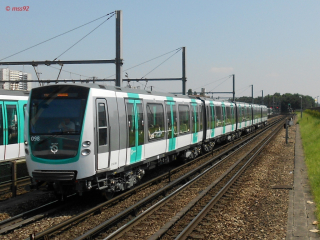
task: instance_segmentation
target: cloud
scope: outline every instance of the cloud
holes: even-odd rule
[[[212,72],[217,73],[229,73],[234,71],[235,70],[231,67],[213,67],[209,70]]]

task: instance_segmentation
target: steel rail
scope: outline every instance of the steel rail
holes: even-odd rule
[[[250,165],[258,155],[271,140],[276,134],[278,134],[281,128],[281,125],[277,127],[277,130],[270,134],[272,136],[269,136],[267,140],[262,143],[264,144],[259,144],[260,146],[255,152],[246,162],[237,172],[227,183],[210,201],[188,225],[183,230],[175,239],[175,240],[179,240],[186,239],[198,225],[207,214],[215,205],[230,188],[239,178],[245,171]]]
[[[34,221],[38,220],[49,215],[50,214],[55,212],[60,209],[72,204],[72,198],[70,198],[75,196],[75,194],[68,196],[68,201],[62,204],[62,206],[60,200],[56,200],[33,209],[17,215],[8,219],[4,220],[0,222],[0,234],[2,234],[15,229],[22,226]]]
[[[131,212],[135,213],[139,211],[135,209],[141,208],[141,206],[146,205],[149,201],[147,197],[134,205],[115,216],[102,223],[76,239],[76,240],[85,239],[89,239],[96,235],[105,229],[109,228],[115,223],[119,222],[119,220],[124,218],[125,216],[129,216]],[[177,193],[186,187],[205,173],[223,162],[223,160],[232,155],[236,154],[241,149],[248,144],[259,135],[255,135],[251,140],[249,140],[240,147],[236,146],[233,148],[238,148],[230,153],[229,150],[224,152],[208,161],[214,161],[220,158],[222,159],[214,165],[207,169],[196,177],[191,180],[187,183],[180,187],[173,193]],[[137,220],[144,217],[147,213],[155,208],[160,207],[164,202],[164,201],[169,199],[175,195],[170,194],[151,207],[135,218]],[[119,237],[121,234],[120,232],[125,228],[129,226],[135,222],[132,220],[116,231],[107,237],[106,239]],[[161,189],[149,196],[154,199],[158,196],[160,196],[162,191],[167,191],[171,184],[175,187],[177,185],[175,181],[165,187],[165,189]],[[197,168],[186,175],[176,180],[178,182],[184,181],[184,180],[193,175],[200,170]],[[203,165],[208,166],[210,164],[205,163],[198,168],[203,169]],[[271,127],[272,125],[270,127],[263,130],[265,131]],[[228,155],[223,158],[221,158],[225,155]]]
[[[0,196],[7,193],[11,192],[12,186],[13,181],[9,181],[5,183],[0,185]],[[17,180],[17,188],[20,188],[25,186],[30,185],[30,177],[24,177]]]
[[[158,182],[169,177],[173,172],[177,172],[184,167],[190,166],[190,165],[203,158],[208,156],[213,153],[211,152],[207,153],[194,160],[184,164],[173,170],[147,182],[118,196],[81,213],[80,214],[58,224],[40,233],[34,234],[26,239],[36,239],[47,238],[51,234],[71,224],[81,220],[93,214],[98,212],[102,212],[103,208],[110,207],[115,204],[121,200],[126,198],[145,188]],[[209,165],[214,161],[220,157],[227,154],[231,150],[226,150],[213,158],[209,161],[203,164],[198,168],[194,169],[193,171],[188,173],[182,177],[174,181],[175,182],[179,183],[190,177],[201,170]],[[158,195],[166,194],[173,182],[164,187]],[[146,198],[150,201],[156,196],[151,195]],[[249,136],[249,138],[243,141],[249,141],[248,139],[257,136],[254,134]],[[273,124],[269,124],[267,128],[263,129],[263,131],[267,130]],[[244,143],[239,143],[233,146],[235,148]],[[215,150],[216,151],[220,150],[225,147],[221,145],[221,147]],[[132,208],[130,212],[135,212]],[[274,123],[278,121],[274,121]]]

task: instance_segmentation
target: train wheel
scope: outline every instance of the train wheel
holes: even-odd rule
[[[107,200],[109,200],[113,198],[115,193],[116,192],[112,192],[102,191],[102,196]]]

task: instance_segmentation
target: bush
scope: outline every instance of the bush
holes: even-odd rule
[[[307,110],[304,111],[304,112],[309,114],[313,116],[313,117],[320,118],[320,112],[319,111],[307,109]]]

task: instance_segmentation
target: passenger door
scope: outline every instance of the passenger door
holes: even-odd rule
[[[3,102],[4,124],[4,128],[3,135],[4,133],[5,154],[4,159],[8,159],[17,158],[19,155],[19,136],[20,132],[19,131],[18,116],[17,111],[18,113],[18,106],[16,102],[9,102],[5,101]]]
[[[168,101],[167,103],[166,101],[166,112],[167,132],[167,152],[169,152],[175,150],[177,145],[177,135],[178,131],[177,126],[177,121],[176,106],[175,102]]]
[[[130,99],[126,101],[127,113],[128,134],[127,163],[134,164],[132,163],[138,162],[142,160],[144,156],[143,154],[144,136],[144,126],[143,109],[141,100],[132,100]]]
[[[4,124],[5,120],[4,122],[3,106],[3,102],[0,102],[0,160],[4,160],[5,149],[4,130],[5,132],[4,128],[5,130]]]
[[[107,103],[105,99],[97,99],[96,102],[96,128],[97,144],[98,148],[97,159],[97,169],[101,169],[110,167],[109,145],[109,139],[108,122],[108,118]]]

